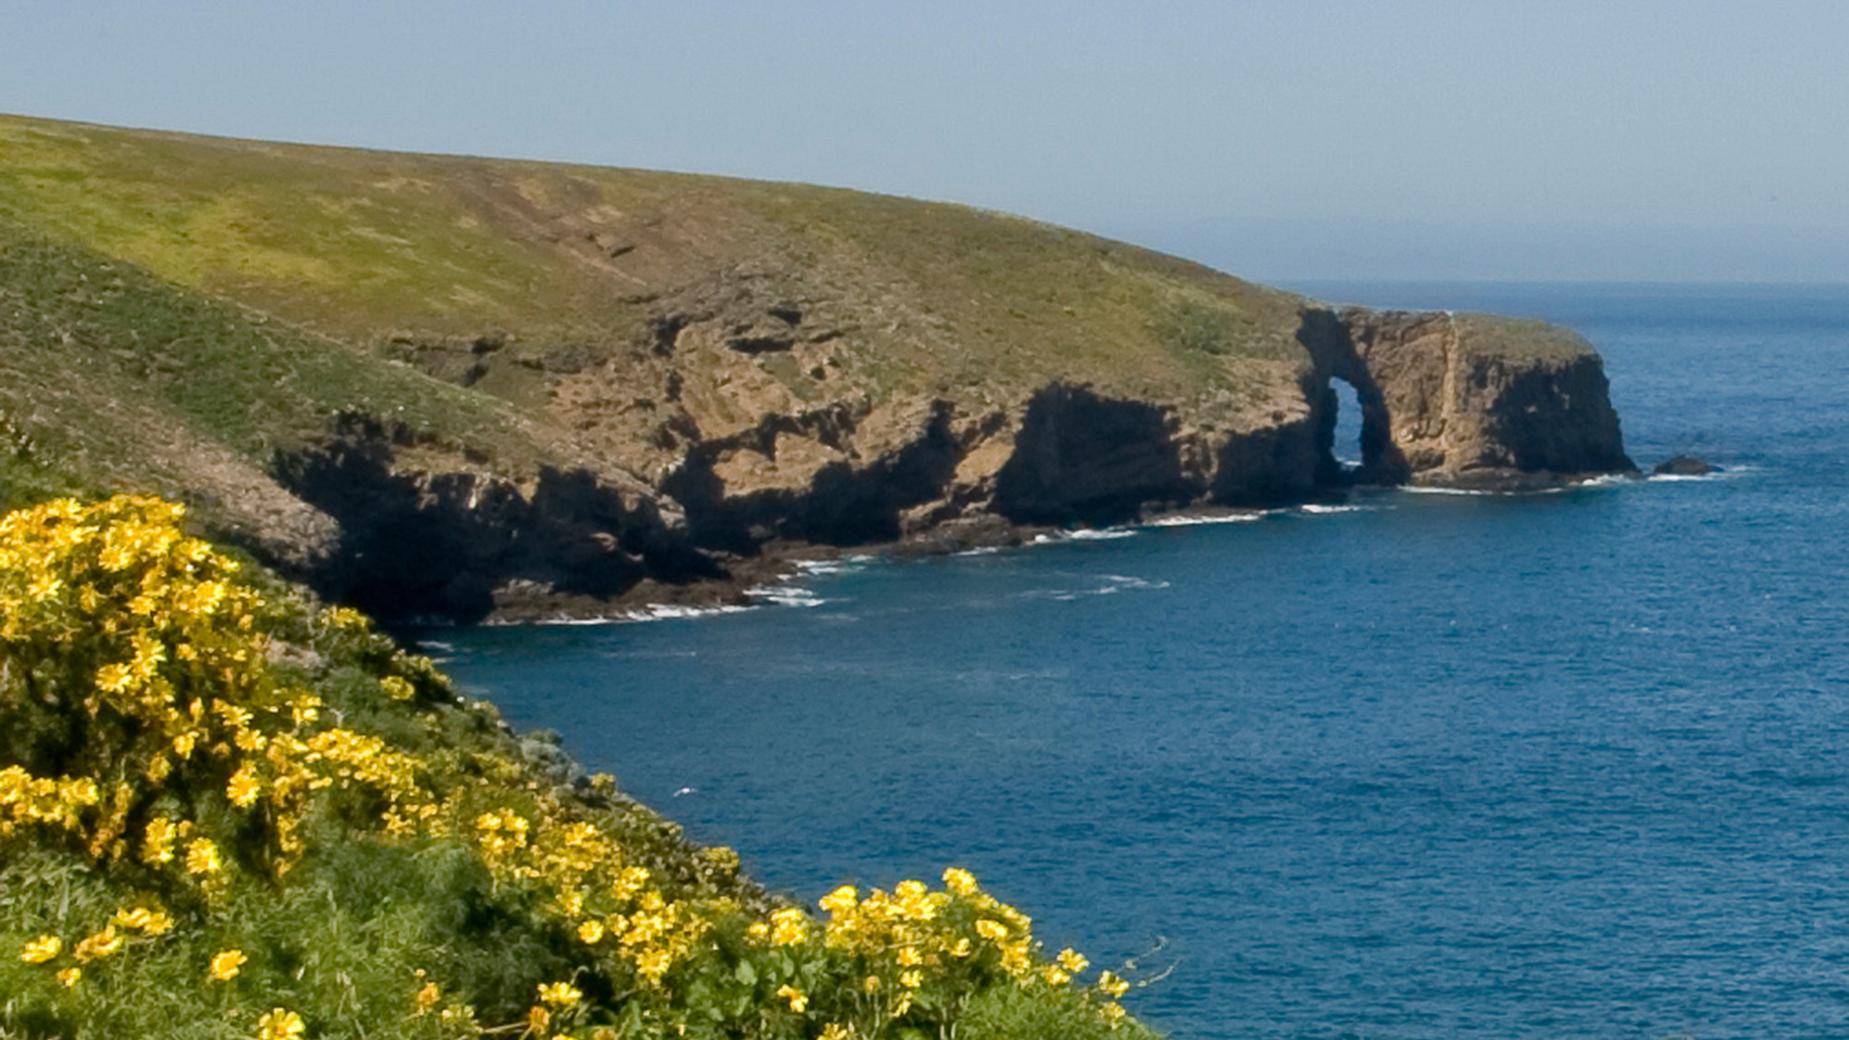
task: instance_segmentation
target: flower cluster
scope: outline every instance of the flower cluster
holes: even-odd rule
[[[1005,978],[1023,987],[1066,988],[1091,966],[1088,958],[1065,948],[1049,959],[1033,936],[1031,918],[984,891],[969,871],[952,867],[943,873],[944,889],[934,890],[919,880],[901,881],[890,893],[876,888],[863,895],[854,885],[837,888],[818,902],[829,917],[821,938],[825,948],[846,958],[859,978],[857,1008],[876,1021],[903,1019],[921,1000],[935,1007],[955,1007],[960,995]],[[1106,971],[1090,992],[1104,1018],[1113,1023],[1122,1018],[1120,978]]]
[[[497,897],[530,912],[557,940],[570,971],[536,978],[517,1020],[489,1026],[421,970],[405,981],[404,1015],[454,1035],[504,1034],[601,1040],[618,1034],[677,1035],[692,1023],[709,1034],[847,1039],[916,1029],[948,1036],[971,994],[996,985],[1024,987],[1087,1003],[1114,1025],[1127,983],[1106,971],[1087,989],[1073,984],[1091,965],[1073,950],[1045,955],[1025,915],[987,894],[966,870],[946,870],[942,890],[907,880],[887,891],[841,887],[821,901],[825,921],[791,906],[751,910],[710,880],[736,877],[737,854],[712,848],[675,864],[625,838],[614,816],[536,780],[517,756],[488,751],[420,755],[351,725],[276,660],[289,649],[274,642],[280,616],[231,558],[183,532],[183,508],[157,499],[125,496],[88,506],[63,499],[4,517],[0,529],[0,732],[20,735],[0,750],[0,857],[25,843],[55,843],[142,894],[108,916],[29,938],[16,954],[49,987],[83,993],[92,977],[185,925],[211,929],[243,885],[280,885],[314,848],[317,821],[338,820],[347,839],[392,843],[443,842],[478,859]],[[429,709],[446,682],[428,661],[398,652],[353,611],[333,607],[309,622],[321,636],[369,647],[383,674],[367,679],[378,710],[402,720]],[[215,993],[262,997],[263,964],[201,931],[197,984]],[[276,1006],[245,1024],[261,1040],[291,1040],[313,1034],[314,1023],[295,1010]],[[600,776],[590,788],[607,799],[615,782]]]
[[[247,869],[260,869],[280,878],[308,850],[301,834],[305,820],[330,798],[361,795],[374,802],[386,831],[407,832],[437,815],[433,801],[418,779],[418,763],[375,737],[324,723],[318,695],[284,681],[272,665],[269,605],[240,575],[241,564],[182,531],[183,507],[148,497],[122,496],[89,507],[62,499],[0,518],[0,727],[19,736],[0,772],[0,854],[10,843],[55,840],[69,844],[100,868],[128,872],[137,886],[164,885],[212,903]],[[21,950],[21,961],[45,966],[65,988],[78,987],[87,972],[173,930],[175,918],[153,906],[130,906],[87,935],[38,937]],[[244,954],[226,950],[203,973],[212,982],[229,982],[238,976]],[[300,1017],[279,1008],[263,1029],[277,1035],[301,1035]],[[329,623],[352,625],[358,616],[345,611]]]
[[[531,819],[513,807],[483,812],[474,820],[474,835],[482,856],[500,882],[525,886],[544,897],[549,908],[587,950],[606,954],[627,967],[643,985],[658,987],[675,964],[689,957],[711,926],[713,913],[727,908],[671,899],[653,882],[649,868],[629,862],[623,846],[594,823],[574,818],[556,798],[540,798]]]

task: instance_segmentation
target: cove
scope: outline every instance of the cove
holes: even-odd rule
[[[806,576],[781,608],[647,624],[431,632],[447,668],[519,726],[558,729],[568,751],[709,841],[734,845],[757,876],[811,900],[843,880],[884,884],[962,864],[1035,916],[1046,941],[1172,973],[1131,998],[1133,1010],[1180,1037],[1693,1036],[1840,1035],[1849,1029],[1849,877],[1849,657],[1843,466],[1849,439],[1849,290],[1456,285],[1307,287],[1325,298],[1381,306],[1494,310],[1566,323],[1603,353],[1631,455],[1642,465],[1691,449],[1727,467],[1717,479],[1617,483],[1522,497],[1354,491],[1342,509],[1287,510],[1245,522],[1137,529],[1014,551],[915,561],[859,560]]]

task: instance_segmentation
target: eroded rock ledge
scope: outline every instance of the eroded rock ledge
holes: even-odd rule
[[[766,415],[721,434],[705,436],[695,415],[676,416],[678,458],[652,481],[541,467],[525,480],[434,467],[416,435],[351,416],[320,446],[279,456],[274,473],[294,494],[338,523],[338,536],[304,569],[321,589],[388,617],[461,620],[611,613],[638,601],[731,598],[787,555],[815,548],[895,544],[943,549],[1008,540],[1037,525],[1102,525],[1193,506],[1269,506],[1340,494],[1351,483],[1436,485],[1519,490],[1632,471],[1599,356],[1577,335],[1551,326],[1482,316],[1305,307],[1296,336],[1303,357],[1279,373],[1271,410],[1252,421],[1207,401],[1133,400],[1107,396],[1083,385],[1054,382],[1014,402],[976,408],[947,396],[865,407],[848,400]],[[1336,378],[1353,385],[1362,410],[1361,467],[1346,471],[1335,462]]]

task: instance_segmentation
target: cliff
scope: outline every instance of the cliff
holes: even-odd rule
[[[291,146],[0,117],[0,399],[14,451],[0,468],[9,501],[59,489],[146,489],[190,499],[211,528],[325,592],[389,617],[598,612],[619,600],[711,594],[789,548],[906,542],[949,546],[1009,538],[1018,525],[1110,523],[1186,505],[1269,505],[1335,493],[1352,480],[1518,489],[1630,470],[1598,355],[1570,331],[1481,315],[1413,314],[1332,308],[1121,243],[980,210],[822,188],[637,171]],[[1336,378],[1355,386],[1364,414],[1361,472],[1345,474],[1332,458]]]

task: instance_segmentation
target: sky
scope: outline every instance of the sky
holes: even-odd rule
[[[314,3],[14,0],[0,7],[0,112],[261,138],[595,163],[807,181],[969,203],[1126,238],[1254,278],[1849,281],[1849,2],[1293,2],[768,0],[489,4],[320,0]]]

